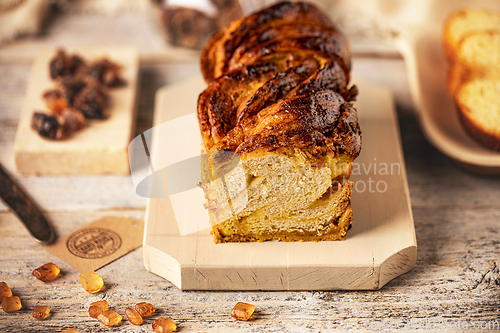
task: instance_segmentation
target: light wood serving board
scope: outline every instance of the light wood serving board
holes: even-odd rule
[[[32,115],[35,110],[47,111],[42,97],[43,92],[56,86],[55,82],[49,76],[49,62],[57,50],[47,49],[40,52],[34,59],[16,136],[14,149],[16,168],[20,173],[25,174],[55,175],[60,174],[129,174],[128,154],[127,150],[134,129],[135,119],[135,107],[139,62],[138,54],[133,48],[123,47],[111,48],[66,48],[68,54],[76,53],[82,56],[87,61],[97,60],[106,57],[122,66],[122,76],[128,83],[123,87],[109,89],[109,104],[107,108],[110,115],[106,120],[90,120],[86,127],[74,133],[67,139],[59,141],[48,140],[38,135],[30,126]]]
[[[410,270],[415,265],[417,248],[409,194],[398,126],[390,90],[370,84],[358,78],[353,78],[360,91],[356,105],[363,134],[363,145],[361,154],[356,163],[351,180],[355,182],[352,204],[354,221],[345,241],[305,242],[279,242],[214,244],[208,229],[181,236],[169,196],[148,200],[143,250],[146,269],[167,279],[183,290],[331,290],[335,289],[358,290],[372,290],[381,288],[390,280]],[[206,87],[201,77],[162,88],[156,94],[155,125],[192,113],[196,110],[197,95]],[[169,145],[169,142],[161,142],[150,150],[154,165],[155,153]],[[193,197],[185,206],[196,207],[203,204],[203,200]],[[194,121],[187,126],[198,129],[198,124]]]

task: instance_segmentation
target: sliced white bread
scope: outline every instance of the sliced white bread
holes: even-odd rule
[[[484,31],[477,31],[464,36],[456,48],[454,54],[448,73],[447,85],[450,92],[453,95],[461,83],[477,78],[485,77],[489,78],[500,79],[500,30],[486,30]]]
[[[485,78],[476,78],[467,82],[460,84],[454,96],[459,115],[465,128],[473,138],[488,148],[500,151],[500,80]]]
[[[443,31],[443,41],[445,53],[450,65],[448,70],[447,83],[448,90],[453,97],[457,106],[459,116],[467,132],[478,142],[484,146],[494,150],[500,151],[500,12],[486,9],[477,9],[465,8],[455,12],[446,20]]]
[[[451,14],[445,21],[443,33],[443,41],[445,53],[448,60],[452,61],[454,57],[455,51],[458,45],[465,36],[475,32],[479,32],[487,30],[491,30],[500,29],[500,12],[486,9],[463,8]]]

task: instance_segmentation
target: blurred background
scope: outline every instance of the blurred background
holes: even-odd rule
[[[192,51],[201,48],[212,34],[232,20],[269,5],[277,1],[265,0],[5,0],[0,2],[0,61],[24,61],[29,62],[38,48],[55,46],[116,45],[134,45],[140,50],[143,61],[155,61],[196,59],[197,53]],[[441,14],[436,9],[436,1],[402,1],[379,0],[375,1],[315,0],[313,2],[326,11],[349,37],[354,54],[379,53],[388,54],[396,52],[390,41],[400,33],[402,29],[423,15],[433,16]],[[448,1],[438,1],[440,6],[445,7]]]
[[[30,62],[37,49],[44,47],[61,46],[130,45],[135,46],[141,51],[141,61],[197,60],[197,52],[213,33],[237,17],[247,14],[278,1],[268,0],[2,0],[0,4],[0,61]],[[465,5],[482,6],[492,5],[490,1],[443,0],[439,1],[425,0],[418,1],[406,0],[311,0],[317,5],[327,12],[350,39],[353,55],[398,55],[392,41],[403,32],[412,29],[421,29],[423,21],[432,24],[437,22],[441,23],[451,10]]]

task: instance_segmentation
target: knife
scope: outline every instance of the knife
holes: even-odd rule
[[[53,229],[41,213],[39,208],[35,204],[23,191],[7,173],[0,163],[0,197],[12,210],[16,214],[26,227],[32,236],[39,242],[43,244],[49,244],[54,240],[55,236]]]

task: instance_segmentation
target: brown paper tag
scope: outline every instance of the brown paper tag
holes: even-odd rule
[[[82,228],[60,238],[54,243],[50,245],[44,246],[44,249],[56,256],[71,266],[81,272],[96,270],[142,245],[144,226],[144,222],[140,220],[126,217],[118,217],[108,216],[95,221]]]

